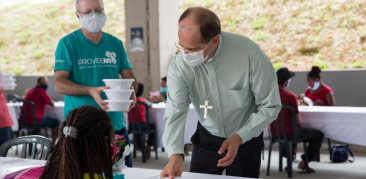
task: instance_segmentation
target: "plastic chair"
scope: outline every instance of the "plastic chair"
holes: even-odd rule
[[[135,108],[130,111],[129,114],[129,122],[129,126],[131,126],[129,133],[133,134],[134,141],[133,139],[134,146],[133,153],[133,158],[136,158],[137,144],[137,138],[138,134],[140,138],[140,143],[142,154],[142,159],[143,163],[146,163],[146,151],[145,142],[146,140],[144,135],[154,133],[155,142],[155,146],[157,146],[157,133],[156,129],[151,129],[150,125],[149,112],[149,106],[143,102],[137,101]],[[139,110],[138,106],[140,105],[144,105],[145,107],[145,120],[146,130],[141,129],[140,123],[141,120],[139,115]],[[156,159],[158,159],[157,148],[155,151]],[[130,114],[135,111],[135,115]],[[137,118],[135,120],[134,116]]]
[[[6,99],[8,103],[17,103],[18,100],[21,100],[21,97],[15,94],[6,94],[5,97],[6,95]],[[19,108],[16,107],[19,106],[19,105],[16,106],[14,106],[15,113],[17,114],[21,113],[20,112]],[[18,135],[18,131],[13,131],[15,137],[19,137]]]
[[[41,144],[41,151],[40,151],[38,156],[38,160],[42,160],[43,152],[45,152],[44,147],[47,147],[48,151],[47,149],[45,160],[47,160],[48,159],[52,144],[51,140],[42,136],[37,136],[33,135],[35,136],[27,136],[16,138],[6,142],[0,148],[0,156],[2,157],[6,157],[9,150],[11,148],[14,146],[17,146],[22,144],[23,146],[21,154],[21,158],[25,159],[27,155],[27,145],[32,144],[31,157],[31,159],[35,159],[36,147],[37,144]]]
[[[6,94],[6,98],[7,102],[14,102],[21,99],[21,97],[15,94]]]
[[[293,144],[302,143],[303,143],[304,147],[305,155],[305,159],[307,170],[307,172],[311,172],[310,171],[308,167],[308,156],[306,148],[306,143],[304,139],[299,137],[298,130],[297,131],[296,111],[294,107],[287,105],[282,105],[282,108],[280,113],[281,115],[281,119],[276,119],[275,121],[270,124],[271,132],[269,132],[270,143],[269,150],[268,162],[267,171],[267,176],[269,176],[270,168],[270,161],[271,157],[272,145],[275,143],[279,143],[279,158],[280,156],[279,165],[279,171],[282,171],[282,153],[281,144],[285,144],[286,148],[287,165],[288,171],[288,178],[292,178],[292,157],[293,159],[292,152],[292,148]],[[286,130],[284,118],[284,109],[286,109],[290,110],[292,118],[293,128],[293,136],[290,137],[286,135]],[[280,136],[279,122],[281,124],[283,131],[283,137]],[[277,133],[277,137],[276,138],[275,132]]]
[[[45,131],[45,135],[48,139],[47,127],[38,124],[36,116],[35,105],[32,101],[19,99],[19,100],[16,101],[20,106],[19,128],[17,137],[18,136],[20,136],[20,132],[22,129],[26,129],[29,136],[33,134],[33,130],[37,130],[44,129]],[[28,113],[30,112],[33,119],[33,124],[29,124]]]

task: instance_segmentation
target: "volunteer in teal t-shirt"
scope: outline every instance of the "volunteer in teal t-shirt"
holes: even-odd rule
[[[107,102],[105,102],[106,96],[102,90],[107,89],[102,79],[118,79],[118,74],[121,74],[124,79],[135,79],[133,85],[137,91],[137,81],[132,71],[132,68],[121,40],[100,30],[105,25],[106,17],[102,1],[98,0],[79,0],[76,4],[77,16],[82,26],[82,28],[73,32],[61,39],[57,47],[55,55],[55,88],[57,92],[64,95],[65,105],[64,113],[66,118],[70,111],[76,108],[87,105],[92,105],[108,111]],[[127,139],[128,143],[130,144],[124,122],[122,112],[107,112],[110,117],[116,134],[124,135]],[[134,107],[136,100],[134,92],[130,99],[135,101],[131,104],[130,108]],[[127,166],[132,167],[131,156],[126,162]]]

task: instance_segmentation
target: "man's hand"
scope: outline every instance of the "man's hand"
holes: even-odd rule
[[[160,178],[170,177],[168,178],[170,179],[174,179],[175,176],[181,176],[183,171],[183,165],[182,167],[183,161],[183,155],[179,154],[175,154],[171,156],[169,162],[165,167],[161,173]]]
[[[220,167],[225,167],[231,165],[235,158],[236,157],[239,146],[242,144],[242,140],[240,136],[239,135],[235,133],[234,135],[224,141],[220,149],[219,150],[218,154],[222,154],[226,151],[224,150],[228,150],[228,151],[225,157],[219,160],[217,166]]]
[[[137,101],[135,92],[136,91],[132,92],[130,99],[131,100],[133,100],[133,103],[132,101],[128,111],[124,111],[124,112],[128,112],[133,108],[135,107]],[[133,85],[132,87],[131,85],[130,89],[134,89]]]
[[[98,104],[101,108],[107,112],[108,112],[109,107],[107,106],[108,104],[108,102],[105,102],[101,97],[101,95],[100,95],[103,90],[108,89],[108,87],[93,87],[89,89],[89,93],[94,99]]]

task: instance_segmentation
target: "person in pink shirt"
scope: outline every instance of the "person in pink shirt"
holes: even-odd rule
[[[0,112],[0,146],[7,141],[11,139],[13,139],[13,131],[11,127],[13,125],[13,121],[11,117],[8,109],[6,104],[7,102],[5,97],[3,93],[3,87],[2,78],[1,67],[0,70]]]
[[[45,77],[39,77],[37,81],[37,85],[33,88],[29,90],[26,94],[24,99],[27,100],[34,102],[35,106],[37,122],[40,125],[46,126],[47,127],[52,128],[52,142],[54,147],[55,143],[58,134],[59,126],[59,121],[56,119],[49,118],[47,117],[43,117],[45,110],[46,105],[50,105],[50,106],[54,107],[54,102],[51,98],[47,93],[46,91],[48,87],[48,79]],[[33,119],[30,112],[29,114],[28,112],[28,123],[32,125],[33,123]],[[35,130],[34,132],[33,130],[33,135],[39,135],[40,131],[41,130]],[[30,111],[30,108],[27,107],[27,111]]]

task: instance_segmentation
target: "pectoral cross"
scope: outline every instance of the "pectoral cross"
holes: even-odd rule
[[[207,115],[207,110],[209,109],[213,109],[213,106],[208,106],[208,102],[210,101],[206,100],[205,101],[205,105],[200,105],[200,108],[204,108],[205,110],[203,119],[206,119]]]

